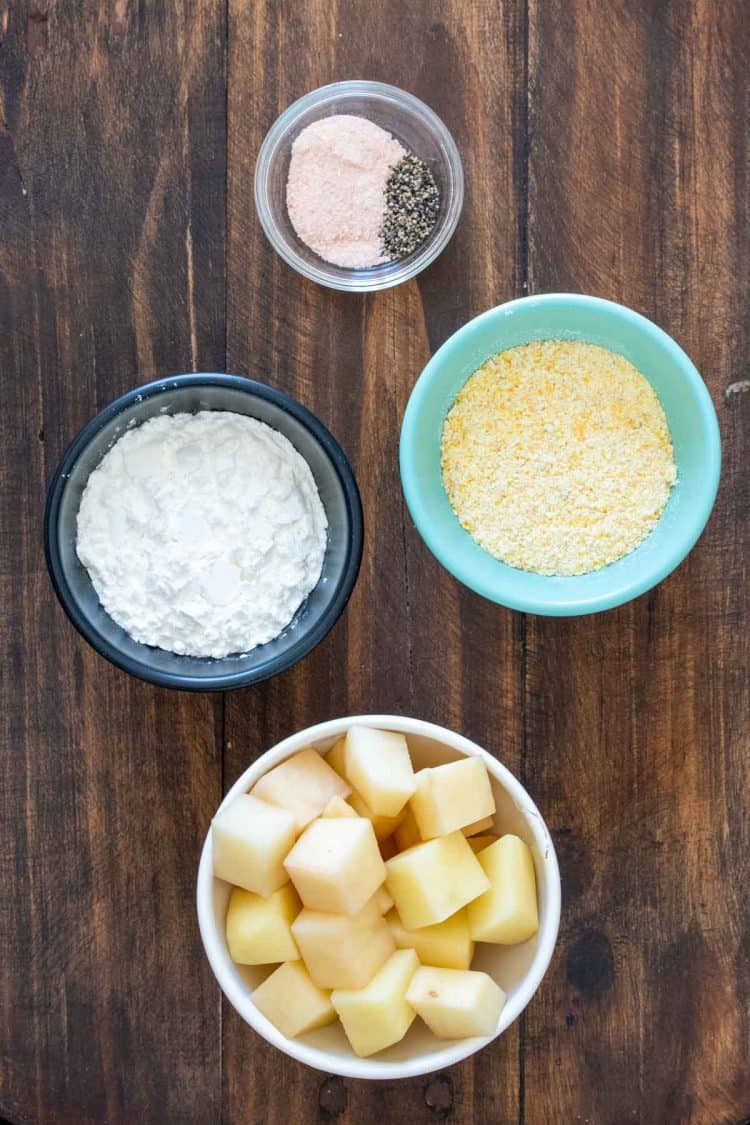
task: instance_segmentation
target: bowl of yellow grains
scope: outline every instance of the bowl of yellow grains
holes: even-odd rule
[[[404,493],[413,521],[433,555],[462,583],[491,601],[520,611],[555,616],[573,616],[614,608],[653,588],[683,561],[703,531],[717,495],[721,460],[719,427],[710,394],[691,360],[671,337],[642,315],[610,301],[578,294],[548,294],[508,302],[469,321],[436,352],[417,381],[405,412],[400,441],[400,467]]]

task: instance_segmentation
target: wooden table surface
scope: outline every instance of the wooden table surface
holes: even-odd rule
[[[472,1123],[735,1123],[750,1120],[749,694],[750,390],[748,359],[750,172],[750,11],[745,0],[227,0],[0,0],[0,259],[2,727],[0,1116],[12,1124],[109,1123]],[[494,1045],[448,1072],[391,1085],[344,1081],[302,1068],[267,1046],[222,1001],[200,946],[193,901],[198,849],[223,789],[271,743],[317,720],[360,711],[401,711],[449,725],[484,744],[522,778],[546,816],[560,853],[564,892],[559,947],[545,982],[523,1017]],[[619,300],[655,319],[683,345],[705,376],[720,418],[725,459],[719,499],[707,530],[688,560],[655,591],[616,611],[575,621],[526,617],[492,606],[459,586],[431,557],[409,521],[399,486],[396,439],[408,394],[430,353],[472,315],[516,295],[558,290],[585,291]],[[367,524],[364,564],[349,609],[325,642],[295,669],[258,688],[215,697],[159,691],[112,668],[81,641],[53,600],[40,537],[45,486],[73,433],[118,393],[160,374],[196,370],[246,373],[289,391],[324,419],[354,460]],[[420,280],[373,297],[344,296],[304,282],[273,254],[258,225],[251,190],[259,142],[279,111],[310,88],[347,76],[383,79],[411,90],[433,106],[452,130],[464,159],[468,198],[452,244]]]

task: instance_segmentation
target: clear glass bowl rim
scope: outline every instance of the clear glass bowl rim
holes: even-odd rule
[[[431,108],[413,94],[388,84],[369,80],[345,80],[320,87],[300,97],[280,114],[265,136],[257,157],[254,180],[255,205],[265,234],[280,257],[303,276],[327,287],[349,292],[372,292],[386,289],[412,279],[436,259],[452,237],[462,210],[464,193],[464,180],[461,159],[453,137],[445,124]],[[447,213],[434,238],[430,238],[414,257],[371,276],[361,271],[351,271],[351,277],[339,270],[335,273],[320,259],[320,265],[313,265],[305,260],[292,248],[280,229],[268,200],[268,175],[272,160],[286,133],[307,110],[336,100],[343,96],[375,97],[396,103],[400,110],[421,118],[435,136],[444,152],[452,190]]]

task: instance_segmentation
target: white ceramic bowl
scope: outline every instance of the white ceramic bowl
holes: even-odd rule
[[[357,1057],[350,1047],[338,1022],[295,1040],[285,1037],[254,1007],[251,990],[268,972],[233,964],[225,942],[225,916],[231,886],[213,876],[211,835],[209,830],[202,852],[197,880],[197,905],[201,936],[211,967],[226,997],[240,1015],[261,1036],[288,1055],[319,1070],[348,1077],[384,1080],[409,1077],[448,1067],[481,1049],[504,1031],[520,1015],[536,991],[549,964],[557,938],[560,914],[560,875],[553,843],[543,819],[525,789],[505,767],[473,742],[445,728],[416,719],[387,715],[340,718],[314,726],[287,738],[261,756],[239,777],[222,802],[221,808],[252,787],[266,771],[307,745],[325,752],[354,722],[405,733],[415,768],[437,765],[465,756],[481,756],[490,774],[497,806],[496,825],[503,832],[514,832],[526,841],[534,854],[539,902],[540,929],[534,939],[513,948],[479,943],[472,967],[488,972],[508,995],[494,1036],[456,1041],[439,1041],[417,1018],[403,1041],[365,1060]]]

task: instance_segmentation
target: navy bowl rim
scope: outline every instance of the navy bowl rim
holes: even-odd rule
[[[49,573],[56,596],[72,624],[97,653],[122,670],[141,680],[174,689],[203,692],[224,691],[257,684],[288,669],[309,654],[328,634],[348,603],[359,573],[363,553],[364,525],[361,498],[352,467],[344,451],[330,432],[311,411],[283,391],[248,377],[221,373],[171,374],[134,388],[120,396],[99,412],[78,431],[61,458],[48,486],[43,525],[44,550]],[[68,474],[85,448],[104,425],[135,403],[171,389],[195,386],[216,386],[232,388],[272,403],[291,415],[313,434],[327,455],[342,484],[352,531],[348,539],[346,564],[336,596],[313,627],[302,635],[286,652],[271,660],[259,670],[197,678],[158,670],[123,653],[93,629],[81,611],[67,581],[59,552],[57,531],[60,509]]]

